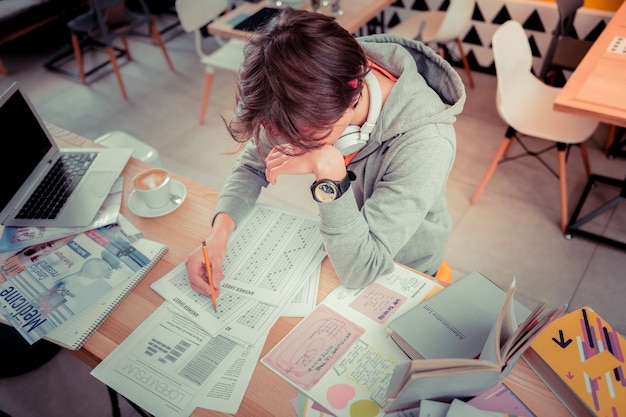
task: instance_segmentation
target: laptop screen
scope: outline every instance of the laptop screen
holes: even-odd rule
[[[15,89],[9,98],[1,105],[0,106],[0,124],[3,128],[0,145],[5,162],[0,164],[0,176],[3,180],[2,189],[0,196],[0,208],[5,207],[36,167],[52,146],[46,134],[41,128],[39,123],[19,89]],[[0,103],[5,100],[0,99]]]
[[[251,32],[255,31],[265,24],[281,11],[281,9],[265,7],[258,11],[235,26],[234,25],[234,29],[239,30]]]

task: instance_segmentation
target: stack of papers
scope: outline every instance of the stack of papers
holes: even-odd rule
[[[388,322],[440,290],[441,286],[433,280],[402,267],[397,267],[392,273],[380,277],[364,289],[350,289],[339,287],[329,294],[315,310],[306,317],[262,358],[262,363],[324,409],[324,414],[349,417],[356,415],[383,416],[385,406],[393,401],[385,396],[396,365],[406,359],[405,353],[390,339],[387,329]],[[356,414],[351,410],[360,410]]]
[[[216,313],[210,298],[196,292],[190,287],[184,263],[180,264],[162,278],[151,287],[167,301],[95,368],[91,374],[155,416],[187,416],[197,407],[233,414],[237,412],[270,329],[281,314],[305,316],[316,303],[321,263],[324,257],[318,217],[300,212],[259,204],[237,228],[230,241],[223,268],[225,278],[221,283]]]

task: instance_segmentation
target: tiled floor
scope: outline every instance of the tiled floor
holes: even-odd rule
[[[571,310],[584,305],[591,306],[622,333],[626,334],[626,310],[621,303],[626,289],[626,252],[579,238],[566,241],[559,229],[558,181],[535,161],[528,158],[500,165],[478,203],[472,207],[469,201],[504,133],[506,127],[498,116],[495,106],[495,76],[475,72],[476,89],[468,89],[467,105],[457,121],[458,147],[457,159],[449,182],[448,193],[454,226],[446,257],[457,278],[472,270],[477,270],[506,287],[514,276],[517,280],[519,299],[530,306],[542,297],[554,304],[569,303]],[[215,188],[220,188],[235,157],[226,153],[235,146],[227,136],[220,116],[231,117],[234,100],[234,74],[219,72],[215,77],[207,119],[203,126],[198,123],[204,71],[195,54],[192,37],[180,31],[168,33],[166,45],[176,68],[175,73],[169,70],[160,51],[145,38],[130,39],[134,60],[121,68],[130,100],[123,101],[113,72],[106,72],[89,86],[84,86],[75,80],[46,71],[41,65],[54,51],[26,47],[2,56],[11,75],[0,78],[0,90],[4,91],[15,79],[22,82],[45,121],[93,139],[111,130],[123,130],[144,140],[159,149],[164,165],[173,171]],[[42,368],[22,376],[0,380],[0,409],[14,416],[110,416],[105,388],[89,375],[87,367],[63,351]],[[262,200],[308,211],[315,211],[308,188],[310,178],[280,178],[278,185],[264,192]],[[601,125],[597,133],[588,143],[593,172],[620,178],[626,173],[626,159],[607,160],[602,152],[607,127]],[[626,203],[595,219],[590,228],[626,241]],[[573,149],[568,165],[570,214],[586,181],[578,149]],[[615,190],[600,186],[593,194],[615,196]],[[123,416],[137,415],[124,402]],[[547,154],[546,158],[554,166],[554,154]],[[531,141],[533,148],[541,148],[544,144]]]

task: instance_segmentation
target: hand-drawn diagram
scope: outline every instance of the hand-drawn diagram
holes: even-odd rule
[[[272,366],[286,378],[306,390],[312,387],[321,379],[364,332],[362,328],[353,323],[324,305],[320,305],[313,312],[309,319],[300,323],[281,343],[279,347],[271,352],[266,358],[266,362]]]

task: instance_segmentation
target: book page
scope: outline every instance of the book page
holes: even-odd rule
[[[559,308],[550,308],[546,301],[542,301],[536,306],[528,317],[519,326],[515,333],[506,343],[502,349],[505,362],[508,365],[515,362],[520,355],[528,348],[533,338],[547,326],[552,321],[563,313],[566,308],[566,304]]]
[[[560,309],[550,309],[546,301],[539,302],[523,321],[518,325],[515,317],[515,313],[513,304],[515,288],[515,278],[508,291],[497,320],[486,342],[479,358],[499,364],[505,374],[509,372],[520,355],[528,346],[532,337],[563,311],[564,307]]]
[[[450,404],[442,402],[430,400],[424,400],[420,403],[419,412],[419,417],[445,417],[450,407]]]
[[[516,329],[517,325],[515,318],[515,313],[513,307],[513,299],[516,287],[517,286],[514,278],[507,292],[497,317],[497,319],[488,336],[483,349],[480,355],[481,359],[494,362],[503,367],[503,360],[501,350],[503,344],[509,339]]]
[[[310,276],[309,278],[305,279],[305,283],[292,298],[288,305],[285,306],[281,311],[281,317],[304,317],[313,311],[317,303],[321,273],[321,263]]]

